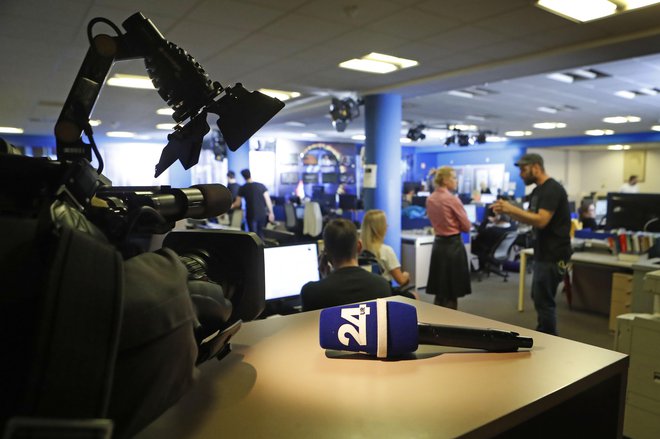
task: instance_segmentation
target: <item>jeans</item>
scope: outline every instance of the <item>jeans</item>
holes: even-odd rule
[[[566,265],[564,261],[557,262],[535,261],[534,264],[532,286],[532,296],[537,314],[537,331],[557,335],[556,310],[555,296],[559,283],[561,282],[566,271]]]
[[[248,230],[255,233],[261,238],[263,238],[263,230],[265,226],[267,221],[267,217],[262,217],[264,218],[249,219],[247,220]]]

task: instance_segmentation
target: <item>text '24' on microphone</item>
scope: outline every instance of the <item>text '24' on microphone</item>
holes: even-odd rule
[[[321,347],[326,349],[359,352],[374,355],[380,358],[396,357],[416,351],[419,344],[424,344],[479,349],[495,352],[513,352],[521,348],[531,348],[533,344],[532,338],[522,337],[516,332],[488,329],[418,323],[416,309],[413,305],[379,299],[369,302],[328,308],[321,311],[319,334]]]

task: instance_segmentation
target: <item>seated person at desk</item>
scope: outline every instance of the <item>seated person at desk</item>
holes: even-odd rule
[[[410,281],[410,273],[401,270],[401,265],[392,247],[384,243],[384,240],[387,229],[387,222],[385,212],[381,210],[370,210],[365,213],[362,224],[361,231],[361,238],[363,249],[368,251],[376,257],[383,271],[381,275],[389,282],[396,281],[398,285],[403,286],[407,285]]]
[[[587,202],[582,204],[578,210],[579,220],[582,224],[582,229],[587,229],[596,230],[598,227],[596,219],[595,209],[595,205],[591,202]]]
[[[392,296],[390,284],[382,277],[368,272],[358,266],[358,254],[362,249],[362,245],[358,237],[357,229],[351,221],[341,218],[329,221],[323,232],[324,250],[320,259],[319,270],[324,278],[319,281],[306,283],[302,288],[301,293],[302,311],[307,311],[357,302],[373,300],[377,298]],[[331,267],[331,272],[325,276]]]
[[[495,212],[493,217],[489,216],[487,220],[482,223],[483,227],[480,226],[479,231],[477,235],[472,242],[471,247],[471,252],[479,257],[480,266],[483,266],[484,259],[490,252],[502,236],[509,231],[516,230],[516,226],[511,223],[511,218],[505,214],[497,214]]]

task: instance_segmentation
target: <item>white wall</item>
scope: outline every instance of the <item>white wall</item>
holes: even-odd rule
[[[528,152],[539,153],[544,159],[545,167],[548,174],[563,184],[571,200],[578,200],[594,191],[605,194],[612,191],[617,191],[628,177],[623,175],[623,163],[624,151],[570,151],[547,148],[529,148]],[[660,193],[660,149],[648,149],[646,156],[645,182],[639,182],[640,192]],[[532,190],[528,187],[527,192]]]

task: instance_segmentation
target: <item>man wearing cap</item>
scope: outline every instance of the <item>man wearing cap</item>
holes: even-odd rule
[[[567,194],[562,185],[545,173],[543,158],[539,154],[528,153],[522,156],[516,163],[520,170],[520,176],[526,185],[536,184],[530,195],[529,210],[524,210],[504,200],[498,200],[491,206],[495,212],[507,214],[519,221],[533,226],[535,235],[533,280],[532,285],[532,296],[537,314],[537,331],[557,335],[555,294],[558,286],[566,271],[566,265],[571,256],[570,229],[570,211]]]

